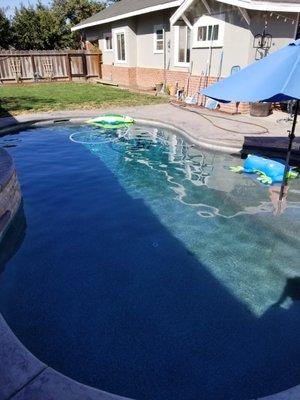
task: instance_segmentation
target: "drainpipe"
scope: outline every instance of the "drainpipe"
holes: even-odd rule
[[[297,39],[297,35],[300,22],[300,14],[299,12],[296,20],[295,35],[295,39]]]
[[[166,33],[166,19],[164,14],[163,21],[163,91],[166,95],[167,91],[167,82],[166,69],[167,59],[166,61],[167,56],[167,52]]]

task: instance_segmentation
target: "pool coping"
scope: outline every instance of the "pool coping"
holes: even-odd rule
[[[82,399],[97,400],[130,400],[130,399],[96,389],[92,387],[84,385],[54,370],[39,360],[27,349],[24,346],[13,333],[0,313],[0,400],[42,400],[46,399],[65,400],[78,400]],[[30,114],[18,119],[12,118],[6,119],[7,124],[3,124],[0,128],[0,135],[2,135],[35,126],[37,127],[62,122],[79,123],[87,119],[87,116],[75,116],[67,112],[56,114],[51,112],[51,116],[47,113],[39,118],[35,115]],[[229,153],[241,151],[238,147],[224,146],[219,146],[213,143],[209,143],[198,139],[190,133],[179,127],[172,124],[167,124],[157,119],[150,119],[136,118],[137,122],[173,130],[184,137],[190,142],[198,146],[211,150]],[[262,398],[252,400],[298,400],[300,397],[300,384],[285,391]],[[7,181],[7,177],[12,175],[13,172],[12,167],[13,163],[7,163],[9,170],[3,173],[3,180]],[[95,116],[99,115],[99,111],[95,111]]]
[[[82,115],[74,116],[68,111],[50,114],[52,116],[42,115],[38,118],[33,114],[27,114],[20,116],[16,119],[12,117],[5,118],[7,123],[8,124],[3,123],[0,127],[0,136],[4,135],[8,133],[36,126],[36,127],[56,123],[81,123],[85,121],[90,117],[99,115],[99,111],[96,111],[89,115],[89,117]],[[233,145],[217,144],[214,140],[210,141],[203,138],[200,139],[193,135],[191,131],[186,130],[174,124],[166,123],[157,118],[156,119],[150,118],[146,118],[136,117],[135,122],[143,124],[149,124],[158,127],[162,127],[176,131],[181,136],[182,136],[191,143],[202,148],[224,153],[240,153],[242,147]]]

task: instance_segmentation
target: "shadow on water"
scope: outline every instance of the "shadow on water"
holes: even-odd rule
[[[5,235],[1,243],[0,260],[0,274],[4,272],[5,266],[12,257],[16,254],[23,242],[26,232],[26,220],[24,211],[23,202],[21,202],[20,206],[15,216],[11,225]]]
[[[299,301],[300,299],[300,277],[296,277],[292,278],[288,278],[283,292],[280,298],[276,304],[274,305],[282,305],[288,298],[292,301]]]
[[[46,363],[81,382],[136,399],[175,400],[246,400],[273,393],[300,382],[300,307],[296,301],[288,311],[275,306],[258,319],[208,272],[208,268],[195,257],[167,228],[141,199],[131,197],[98,157],[97,168],[83,170],[81,177],[64,173],[59,183],[60,192],[39,204],[45,215],[45,225],[35,235],[35,244],[30,238],[22,247],[23,258],[19,257],[7,267],[0,280],[0,309],[11,326],[27,347]],[[77,165],[85,165],[88,156],[95,163],[95,158],[81,146],[73,147]],[[2,246],[11,248],[8,253],[12,255],[21,243],[22,233],[13,246],[13,229]],[[28,206],[28,222],[36,210]],[[24,189],[24,196],[29,198],[28,185]],[[72,190],[73,196],[64,197],[68,190]],[[24,171],[18,169],[21,182]],[[51,193],[51,181],[46,189]]]

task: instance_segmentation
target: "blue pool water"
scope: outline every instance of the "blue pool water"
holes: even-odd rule
[[[248,177],[230,172],[228,167],[242,163],[238,158],[196,148],[171,131],[138,125],[126,130],[104,132],[91,126],[66,124],[27,130],[0,138],[0,142],[14,158],[23,194],[23,203],[14,223],[0,247],[0,310],[16,335],[36,356],[57,370],[86,384],[139,400],[246,400],[273,393],[300,383],[300,274],[299,255],[300,233],[300,179],[291,183],[283,213],[275,216],[276,192]]]

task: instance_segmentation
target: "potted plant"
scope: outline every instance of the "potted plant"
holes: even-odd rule
[[[163,82],[159,82],[155,84],[156,90],[157,93],[161,93],[163,88]]]
[[[270,115],[272,103],[266,102],[252,102],[254,103],[250,103],[250,114],[251,116],[260,117],[265,117],[269,115]]]

